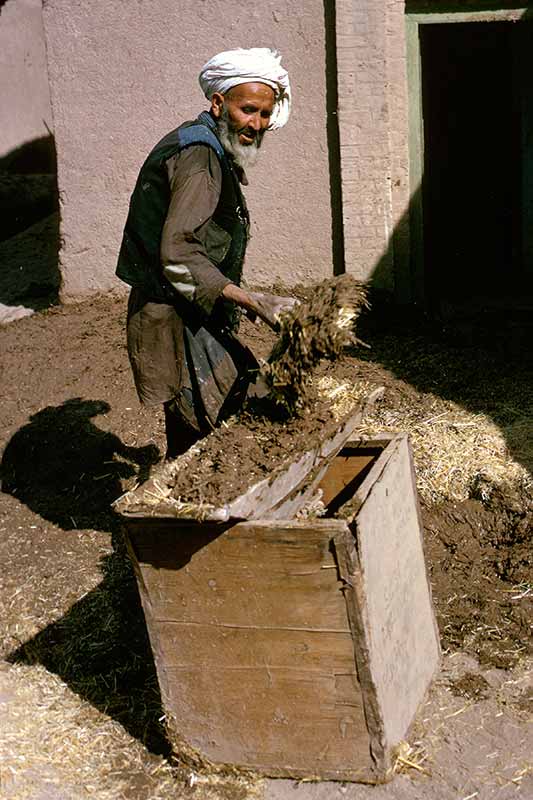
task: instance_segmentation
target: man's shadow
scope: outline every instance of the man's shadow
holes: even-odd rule
[[[109,412],[110,406],[104,401],[75,398],[37,412],[28,423],[17,431],[6,446],[0,467],[2,491],[12,495],[42,517],[66,531],[90,529],[111,532],[113,551],[101,560],[102,582],[72,606],[66,614],[9,654],[9,661],[43,665],[59,676],[80,696],[121,723],[128,732],[145,743],[153,752],[168,753],[169,747],[161,722],[163,715],[156,673],[134,575],[125,548],[119,519],[110,505],[122,492],[121,480],[137,475],[139,482],[147,476],[150,466],[159,459],[159,450],[153,445],[142,447],[126,446],[117,435],[102,430],[92,423],[92,417]]]
[[[125,445],[116,435],[102,430],[91,422],[92,417],[110,412],[110,405],[104,401],[75,398],[66,401],[59,406],[46,407],[30,417],[30,421],[16,432],[6,446],[0,467],[2,491],[12,495],[39,515],[65,530],[82,529],[113,530],[117,522],[110,505],[122,492],[121,480],[129,478],[137,473],[140,481],[147,477],[150,466],[159,459],[159,450],[153,445],[139,448]]]

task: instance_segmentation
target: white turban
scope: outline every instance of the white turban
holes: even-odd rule
[[[264,83],[274,89],[276,100],[269,127],[272,131],[281,127],[288,121],[291,104],[291,94],[288,73],[280,64],[281,57],[278,53],[267,48],[260,48],[240,49],[222,52],[210,59],[203,67],[199,76],[200,86],[209,101],[215,92],[225,94],[233,87],[243,83],[256,82]]]

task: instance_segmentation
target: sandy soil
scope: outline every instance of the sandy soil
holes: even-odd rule
[[[388,787],[330,786],[203,776],[169,764],[156,678],[134,581],[110,502],[148,474],[164,450],[163,422],[159,411],[138,408],[124,345],[125,299],[105,296],[80,305],[51,309],[0,327],[3,457],[0,502],[0,558],[4,568],[0,602],[3,621],[0,703],[4,711],[2,790],[5,798],[135,798],[207,797],[252,798],[329,797],[411,799],[533,797],[532,656],[533,579],[529,555],[532,522],[531,501],[522,483],[513,488],[472,485],[469,497],[433,497],[421,490],[428,563],[445,658],[442,671],[409,739],[411,748],[400,773]],[[422,422],[446,412],[454,402],[469,414],[466,425],[486,415],[505,433],[508,456],[524,470],[532,471],[531,449],[523,447],[533,416],[530,352],[519,339],[515,350],[502,349],[488,333],[425,330],[418,325],[388,324],[374,315],[360,335],[373,349],[351,352],[330,372],[339,380],[364,381],[387,389],[375,423],[385,425],[417,411]],[[261,356],[271,345],[267,331],[247,325],[246,342]],[[464,456],[458,449],[449,469],[460,469]]]

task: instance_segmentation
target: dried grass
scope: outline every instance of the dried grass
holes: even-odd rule
[[[88,797],[109,800],[126,797],[131,786],[130,774],[135,772],[137,784],[144,785],[146,800],[175,796],[177,785],[171,769],[162,759],[147,759],[144,746],[128,735],[122,726],[83,701],[58,678],[40,666],[17,665],[3,666],[0,672],[0,693],[3,703],[2,724],[0,728],[0,762],[3,779],[1,796],[10,800],[29,800],[36,797],[53,799],[58,797],[79,800]]]
[[[416,467],[418,491],[426,502],[461,501],[474,496],[486,500],[496,487],[527,492],[533,485],[533,417],[526,417],[518,420],[507,428],[500,428],[488,415],[471,413],[452,401],[435,397],[429,417],[426,404],[422,416],[418,406],[408,405],[394,409],[376,404],[366,416],[361,433],[367,436],[377,436],[384,431],[409,433]],[[333,399],[333,407],[337,413],[369,391],[369,383],[363,382],[352,383],[328,377],[321,380],[319,388]]]
[[[0,634],[0,651],[6,653],[29,641],[41,631],[44,624],[48,625],[62,619],[68,612],[71,605],[71,600],[62,589],[61,579],[54,575],[43,574],[37,566],[28,564],[28,568],[18,578],[16,585],[6,582],[0,595],[0,618],[3,624]],[[98,564],[98,559],[93,556],[93,560],[89,562],[84,558],[80,558],[78,563],[73,563],[71,577],[75,580],[77,595],[79,600],[90,593],[102,582],[102,572]],[[94,532],[85,532],[84,538],[87,550],[96,548],[100,559],[112,554],[113,548],[107,535]],[[21,531],[19,539],[21,551],[20,558],[27,558],[25,551],[34,552],[33,547]],[[46,605],[46,620],[42,620],[38,607]]]
[[[417,742],[411,745],[403,739],[398,745],[395,750],[393,769],[393,774],[403,774],[415,771],[430,777],[431,774],[427,768],[426,763],[428,759],[428,755],[422,742]]]
[[[368,397],[376,387],[376,385],[364,380],[353,383],[346,381],[340,382],[330,376],[324,376],[317,381],[317,388],[319,397],[323,399],[327,399],[331,401],[330,410],[336,420],[340,420],[344,418],[355,408],[362,404]],[[370,418],[370,410],[365,416],[364,420]]]

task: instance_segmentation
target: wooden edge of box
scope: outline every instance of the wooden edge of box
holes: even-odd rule
[[[384,471],[395,450],[394,445],[408,436],[406,433],[392,433],[388,434],[383,434],[378,437],[362,437],[358,439],[347,442],[345,446],[359,446],[363,444],[366,447],[383,447],[382,451],[355,492],[353,500],[350,505],[350,515],[346,520],[348,525],[352,524],[359,510],[362,506],[370,493],[375,482]]]
[[[375,765],[374,783],[388,781],[391,776],[391,758],[385,747],[385,734],[384,725],[378,701],[376,687],[372,677],[370,666],[370,655],[366,642],[367,633],[362,616],[364,605],[364,598],[358,578],[358,559],[355,540],[348,526],[345,531],[341,531],[334,535],[333,543],[340,576],[346,586],[344,590],[348,619],[352,633],[356,666],[363,699],[364,709],[370,741],[371,756]]]
[[[379,494],[391,479],[391,471],[400,463],[407,468],[403,470],[406,480],[410,484],[412,545],[420,553],[419,566],[419,578],[425,582],[416,584],[425,598],[423,622],[425,627],[425,639],[418,639],[418,646],[423,641],[425,649],[423,663],[427,666],[417,677],[416,705],[419,710],[428,692],[432,681],[439,668],[441,653],[440,639],[433,606],[427,561],[424,552],[423,526],[416,486],[416,477],[413,458],[408,433],[399,433],[392,437],[390,445],[376,463],[357,491],[357,510],[350,525],[354,540],[349,554],[355,590],[358,598],[356,610],[367,634],[356,638],[357,645],[365,645],[365,652],[360,653],[364,668],[368,659],[371,669],[371,673],[376,680],[375,647],[370,631],[373,625],[368,617],[367,596],[369,590],[366,558],[368,554],[360,537],[366,535],[368,544],[368,532],[360,531],[365,510],[370,505],[379,516]],[[382,723],[382,730],[377,730],[376,751],[379,755],[381,745],[386,757],[390,757],[400,740],[406,738],[416,717],[416,710],[411,702],[411,710],[404,720],[401,728],[391,740],[390,719],[383,693],[383,686],[374,680],[370,688],[369,702],[376,701],[379,706],[379,719]],[[422,619],[418,621],[417,631],[421,630]],[[396,541],[404,543],[405,539],[396,536]],[[384,491],[389,496],[390,487]],[[366,528],[370,519],[367,514]],[[396,520],[392,525],[396,530]],[[369,733],[373,732],[369,723]]]

